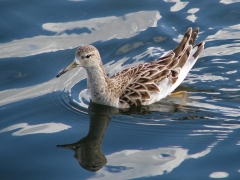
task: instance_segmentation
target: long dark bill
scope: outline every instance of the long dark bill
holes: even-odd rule
[[[58,74],[57,75],[56,77],[58,78],[59,77],[65,73],[66,72],[65,69],[63,70]]]
[[[58,74],[57,75],[56,77],[58,78],[59,77],[68,71],[69,71],[74,68],[78,66],[78,65],[74,60],[68,67],[63,70]]]

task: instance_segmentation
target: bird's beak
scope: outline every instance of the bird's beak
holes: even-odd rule
[[[69,65],[69,66],[64,69],[58,74],[57,75],[56,77],[58,78],[59,77],[68,71],[69,71],[74,68],[80,65],[78,64],[77,64],[75,60]]]

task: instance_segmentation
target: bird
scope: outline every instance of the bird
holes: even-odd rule
[[[195,28],[193,31],[190,26],[186,32],[180,43],[176,47],[175,49],[155,60],[150,62],[146,62],[123,70],[109,77],[104,70],[99,51],[92,45],[84,45],[79,47],[76,51],[74,61],[68,66],[57,74],[57,78],[76,67],[83,67],[87,73],[87,85],[91,101],[96,102],[94,103],[121,108],[128,108],[132,106],[140,106],[149,105],[164,98],[173,92],[182,82],[197,60],[204,48],[205,40],[195,44],[194,43],[199,32],[199,28]]]

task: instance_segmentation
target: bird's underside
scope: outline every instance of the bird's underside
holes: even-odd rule
[[[199,55],[202,51],[204,47],[204,41],[194,45],[194,42],[199,32],[199,28],[193,29],[189,28],[184,36],[182,40],[177,47],[166,55],[152,62],[145,63],[131,68],[126,69],[114,75],[109,79],[115,80],[121,82],[122,86],[118,88],[122,90],[120,95],[119,102],[119,107],[125,107],[135,105],[146,105],[158,101],[166,96],[172,92],[183,80],[195,62]],[[184,67],[184,65],[187,66],[186,63],[190,58],[194,58],[190,64],[191,67]],[[181,70],[187,71],[182,73]]]

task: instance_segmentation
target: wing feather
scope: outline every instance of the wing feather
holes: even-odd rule
[[[199,28],[192,30],[192,28],[189,28],[184,36],[182,40],[179,44],[175,49],[164,56],[161,57],[155,61],[147,63],[144,63],[134,67],[126,69],[118,73],[110,78],[115,78],[122,82],[121,87],[122,90],[120,96],[120,103],[124,104],[133,105],[140,105],[145,102],[151,99],[151,93],[162,93],[157,85],[157,84],[161,84],[160,82],[167,78],[169,79],[170,85],[174,87],[179,83],[178,78],[180,82],[179,75],[182,68],[186,63],[191,55],[196,59],[202,51],[204,47],[204,42],[194,45],[194,43],[199,31]],[[193,53],[191,53],[193,48],[197,46],[197,50]]]

